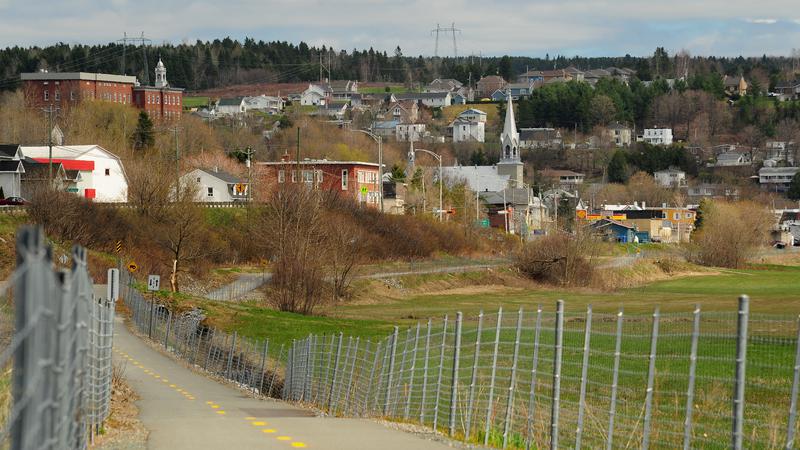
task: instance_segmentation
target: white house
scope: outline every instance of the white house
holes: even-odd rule
[[[752,160],[750,154],[745,152],[726,152],[718,155],[716,161],[715,167],[735,167],[748,166],[752,164]]]
[[[674,168],[670,168],[654,172],[655,181],[660,185],[664,187],[681,187],[686,186],[686,174],[684,171]]]
[[[17,197],[21,196],[21,177],[24,172],[24,168],[21,163],[22,156],[19,145],[13,144],[0,145],[0,188],[2,188],[2,194],[0,198],[7,197]]]
[[[787,190],[794,176],[800,171],[800,167],[780,167],[772,168],[764,167],[759,170],[759,184],[764,188],[770,191],[778,191],[782,192]]]
[[[326,104],[327,100],[327,95],[325,89],[317,85],[309,84],[309,86],[306,90],[301,93],[300,100],[300,104],[303,106],[322,106]]]
[[[452,129],[453,142],[466,142],[470,141],[485,142],[485,123],[481,122],[474,122],[469,120],[463,119],[459,117],[454,120],[450,126]]]
[[[424,105],[431,108],[442,107],[446,107],[452,105],[452,97],[450,92],[430,92],[426,93],[412,93],[396,94],[395,96],[398,101],[409,100],[422,103]]]
[[[485,123],[487,119],[487,114],[483,111],[476,109],[472,108],[464,111],[459,114],[458,117],[472,122],[480,122]]]
[[[420,141],[424,135],[426,130],[426,124],[398,124],[396,127],[396,139],[399,141]]]
[[[244,97],[230,97],[228,98],[220,98],[217,103],[215,111],[217,116],[233,116],[245,113],[246,111]]]
[[[660,145],[667,146],[672,145],[673,141],[673,136],[671,128],[655,128],[651,129],[644,129],[643,140],[646,143],[654,145]]]
[[[280,112],[284,107],[284,103],[281,97],[261,95],[259,96],[252,96],[244,97],[243,101],[245,113],[247,111]]]
[[[78,145],[76,146],[53,146],[52,153],[52,160],[62,164],[65,170],[78,172],[77,182],[74,189],[78,195],[104,203],[127,202],[128,181],[120,158],[97,145]],[[47,146],[23,146],[19,149],[24,157],[32,159],[40,163],[49,163],[49,150]]]
[[[248,183],[235,176],[215,168],[216,169],[196,169],[186,174],[181,177],[182,184],[194,184],[197,188],[196,202],[230,202],[247,200],[248,194]]]

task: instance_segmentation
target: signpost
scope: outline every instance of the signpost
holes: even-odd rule
[[[129,263],[127,267],[129,271],[129,272],[134,273],[138,270],[138,265],[134,262],[133,261]]]
[[[149,275],[148,278],[148,282],[147,287],[148,291],[158,291],[160,287],[160,276],[158,275]]]
[[[119,296],[119,269],[113,268],[108,270],[107,277],[107,296],[108,300],[113,301],[118,300]]]

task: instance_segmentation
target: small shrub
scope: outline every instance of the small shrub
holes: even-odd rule
[[[546,283],[568,286],[584,286],[590,284],[594,274],[592,260],[595,255],[596,246],[593,238],[583,230],[579,230],[576,234],[564,233],[557,233],[548,235],[526,244],[514,257],[516,268],[523,274],[533,280]]]

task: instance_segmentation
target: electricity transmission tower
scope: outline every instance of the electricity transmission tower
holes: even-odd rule
[[[140,37],[128,37],[126,32],[124,33],[124,37],[116,42],[123,44],[122,65],[121,72],[124,76],[126,73],[126,50],[129,43],[136,46],[137,44],[141,46],[144,65],[143,81],[145,85],[149,85],[149,70],[147,60],[147,47],[152,41],[151,39],[145,38],[143,31]]]
[[[439,41],[440,33],[445,35],[445,37],[447,33],[452,33],[453,45],[453,54],[454,58],[458,57],[457,51],[457,47],[456,32],[461,33],[461,30],[456,28],[454,23],[451,24],[451,27],[441,27],[438,23],[435,29],[431,30],[431,34],[435,36],[435,52],[434,57],[438,59]]]

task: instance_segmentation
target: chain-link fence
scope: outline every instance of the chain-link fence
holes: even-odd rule
[[[641,315],[592,313],[566,314],[560,301],[556,310],[487,314],[472,318],[452,317],[399,331],[377,342],[342,336],[312,336],[294,342],[288,350],[284,398],[312,404],[338,416],[374,416],[426,425],[461,440],[497,447],[510,448],[793,448],[796,434],[796,408],[800,368],[798,321],[792,318],[749,314],[747,299],[741,299],[738,313],[702,313],[699,307],[691,313]]]
[[[241,274],[236,280],[208,293],[206,297],[211,300],[226,301],[244,300],[248,298],[248,295],[270,281],[272,277],[271,273],[264,272],[260,273],[249,273]]]
[[[39,227],[25,227],[17,235],[17,266],[0,297],[2,304],[0,311],[0,396],[0,447],[16,449],[36,449],[49,448],[80,449],[85,447],[100,425],[109,416],[112,372],[111,356],[113,331],[114,301],[94,298],[92,281],[88,274],[85,248],[74,247],[71,270],[53,270],[52,247],[45,244],[45,236]]]
[[[256,394],[269,396],[280,395],[283,385],[281,360],[285,358],[283,345],[279,349],[271,348],[268,340],[252,340],[203,325],[204,316],[200,310],[175,311],[170,309],[156,298],[146,298],[141,293],[135,279],[127,272],[121,271],[120,282],[122,289],[121,295],[131,315],[131,320],[138,332],[174,354],[208,373],[236,383]]]

